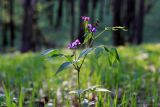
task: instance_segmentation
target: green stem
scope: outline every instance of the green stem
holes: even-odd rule
[[[77,69],[78,75],[77,74],[78,78],[78,84],[77,82],[78,86],[78,90],[80,90],[80,68]],[[81,103],[80,92],[78,95],[79,105],[81,105]]]
[[[89,48],[90,46],[91,48],[93,44],[93,40],[94,38],[90,40]],[[93,38],[93,34],[92,32],[92,36]]]
[[[81,69],[82,66],[84,62],[87,55],[85,55],[79,68]]]
[[[103,30],[103,31],[98,34],[98,35],[93,38],[94,41],[96,38],[97,38],[107,30]]]
[[[80,66],[77,65],[77,61],[76,63],[77,77],[78,78],[77,83],[77,87],[79,91],[81,89],[80,82],[80,74],[81,68],[87,55],[85,55],[83,59],[81,64],[80,65]],[[81,107],[81,99],[80,92],[78,96],[79,104]]]
[[[78,90],[80,90],[80,70],[79,69],[77,70],[78,74],[77,77],[78,75]]]
[[[75,57],[75,62],[76,60],[76,48],[74,51]]]

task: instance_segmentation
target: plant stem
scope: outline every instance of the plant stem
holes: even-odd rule
[[[80,68],[77,69],[78,74],[77,72],[78,76],[77,74],[78,78],[78,83],[77,81],[78,86],[78,90],[80,90]],[[81,102],[80,93],[78,93],[79,105],[81,105]]]
[[[78,71],[78,76],[77,74],[78,78],[78,90],[80,90],[80,69],[78,67],[77,73]]]
[[[79,68],[80,69],[81,69],[82,66],[84,62],[87,55],[85,55]],[[80,71],[80,70],[79,70],[79,71]]]
[[[93,43],[93,38],[94,40],[93,36],[94,36],[92,32],[92,39],[90,41],[89,47],[92,47]]]
[[[97,38],[107,30],[104,30],[101,32],[96,36],[94,36],[96,37],[92,39],[95,40]]]
[[[80,92],[81,87],[80,82],[80,74],[81,68],[87,55],[85,55],[83,59],[81,64],[80,65],[80,66],[77,65],[77,61],[75,66],[77,67],[75,68],[77,71],[77,80],[78,78],[77,83],[77,87]],[[78,93],[79,105],[81,105],[81,97],[80,94],[82,93]],[[75,58],[76,58],[76,57],[75,56]]]

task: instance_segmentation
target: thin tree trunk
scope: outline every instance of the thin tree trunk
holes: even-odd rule
[[[75,1],[74,0],[70,0],[70,5],[71,9],[70,7],[71,11],[71,40],[72,42],[74,38],[75,28],[75,20],[74,7]]]
[[[46,40],[42,32],[41,31],[41,30],[38,25],[38,13],[39,15],[37,8],[37,6],[36,5],[38,0],[34,0],[33,2],[32,0],[32,5],[33,17],[32,18],[33,22],[33,26],[32,24],[33,28],[32,31],[33,29],[33,31],[31,44],[32,46],[31,50],[33,51],[37,51],[37,50],[41,49],[42,45],[45,45],[46,44]],[[52,20],[52,19],[53,18],[49,19]]]
[[[36,45],[39,40],[40,35],[37,35],[38,27],[38,14],[36,5],[37,1],[38,0],[32,0],[32,5],[33,17],[32,18],[33,22],[33,26],[32,24],[33,28],[33,30],[32,28],[33,32],[32,30],[33,34],[31,43],[32,47],[32,49],[31,47],[32,51],[36,51],[36,47],[38,47]],[[36,36],[39,36],[39,37],[38,37]]]
[[[22,46],[21,51],[24,52],[28,51],[32,49],[32,42],[31,44],[33,33],[33,21],[32,19],[33,15],[32,0],[24,0],[24,14],[22,28]]]
[[[105,13],[104,11],[105,15],[108,15],[110,13],[111,1],[112,0],[105,0],[105,5],[106,9],[105,7]]]
[[[3,38],[2,39],[2,43],[3,51],[7,50],[6,49],[7,44],[8,46],[7,36],[8,22],[7,20],[4,20],[4,16],[3,15],[3,19],[4,21],[2,23],[2,34]],[[8,2],[9,4],[8,0],[7,1],[3,1],[2,4],[3,4],[3,8],[7,13],[8,11]],[[4,14],[3,12],[2,15]]]
[[[95,17],[93,17],[97,14],[95,12],[98,2],[97,0],[93,0],[92,3],[92,21],[91,19],[92,23],[93,23],[95,19]]]
[[[131,23],[133,23],[135,16],[135,0],[127,0],[127,2],[123,2],[127,4],[126,5],[127,9],[126,7],[126,12],[125,21],[123,21],[127,23],[125,24],[127,28],[130,28]]]
[[[54,21],[53,17],[54,19],[54,14],[53,10],[54,4],[53,5],[54,1],[55,0],[47,0],[48,5],[49,5],[47,9],[46,10],[48,21],[50,26],[54,25],[53,24],[53,19]]]
[[[13,17],[14,11],[14,0],[10,0],[9,3],[10,8],[9,6],[10,20],[9,24],[10,30],[10,43],[11,47],[14,47],[15,34],[15,30]]]
[[[7,38],[7,29],[8,25],[5,21],[3,24],[2,33],[3,38],[2,39],[2,43],[3,51],[7,50],[6,49],[7,43],[8,45]]]
[[[135,7],[136,1],[134,0],[125,0],[123,4],[125,5],[122,7],[125,7],[124,12],[124,16],[123,20],[124,18],[123,22],[125,26],[128,30],[126,33],[128,38],[128,42],[131,43],[132,43],[131,39],[134,35],[135,31],[135,16],[136,18],[135,13],[136,15],[135,11]]]
[[[65,13],[67,16],[65,19],[65,21],[67,24],[71,21],[70,17],[67,17],[70,16],[71,16],[71,10],[72,12],[71,7],[72,9],[71,4],[72,1],[75,2],[77,1],[73,0],[66,0],[64,8],[65,7],[66,8],[65,11]]]
[[[105,0],[100,0],[100,21],[103,21],[104,12]]]
[[[113,0],[112,4],[113,2],[112,7],[113,5],[113,26],[122,26],[121,23],[121,9],[122,1],[120,0]],[[116,30],[118,31],[113,31],[113,43],[115,46],[124,45],[124,39],[121,34],[120,30]]]
[[[135,34],[132,39],[132,43],[135,44],[141,44],[143,40],[143,33],[144,19],[144,0],[139,0],[138,7],[139,7],[138,10],[136,20],[136,28],[135,26],[136,30],[135,28]]]
[[[63,13],[62,15],[63,11],[63,0],[59,0],[59,6],[57,16],[56,22],[57,22],[55,26],[55,27],[57,30],[60,26],[62,21],[62,17]]]

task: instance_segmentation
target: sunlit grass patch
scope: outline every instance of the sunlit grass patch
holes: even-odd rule
[[[128,106],[158,105],[160,101],[159,99],[160,93],[160,77],[159,79],[160,71],[160,44],[150,45],[133,46],[123,47],[119,47],[118,50],[120,58],[120,64],[115,64],[111,67],[107,61],[106,57],[102,55],[98,59],[92,55],[88,57],[85,64],[82,68],[81,77],[80,75],[81,80],[82,88],[88,87],[94,85],[103,85],[104,88],[111,90],[111,93],[104,94],[100,95],[98,93],[98,100],[97,107],[103,103],[104,106],[109,106],[120,105],[125,107]],[[76,89],[76,75],[75,71],[70,68],[64,72],[59,73],[59,75],[55,77],[55,73],[59,66],[64,60],[44,59],[40,54],[30,53],[23,54],[17,53],[12,54],[0,55],[0,89],[1,87],[0,96],[0,104],[8,105],[6,103],[14,105],[21,105],[23,101],[24,104],[34,106],[32,105],[43,103],[46,105],[48,104],[52,104],[56,106],[56,104],[67,105],[72,105],[74,98],[67,94],[70,90]],[[46,98],[50,100],[47,102],[40,102]],[[61,50],[67,54],[68,50]],[[14,103],[15,97],[18,103]],[[5,85],[6,89],[3,89]],[[6,96],[6,98],[3,97]]]

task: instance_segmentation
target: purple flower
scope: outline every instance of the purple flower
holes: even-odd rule
[[[92,32],[96,32],[97,30],[94,26],[91,31]]]
[[[82,16],[81,17],[83,21],[89,21],[90,19],[90,17]]]
[[[76,39],[76,40],[68,45],[69,50],[70,49],[74,49],[78,47],[81,43],[80,43],[79,39]]]
[[[93,24],[88,24],[88,26],[87,26],[89,31],[92,32],[96,32],[98,30],[96,28],[91,25]]]
[[[92,28],[92,24],[88,24],[88,29],[91,30]]]
[[[79,46],[81,44],[78,38],[77,40],[76,38],[75,43],[77,43]]]

